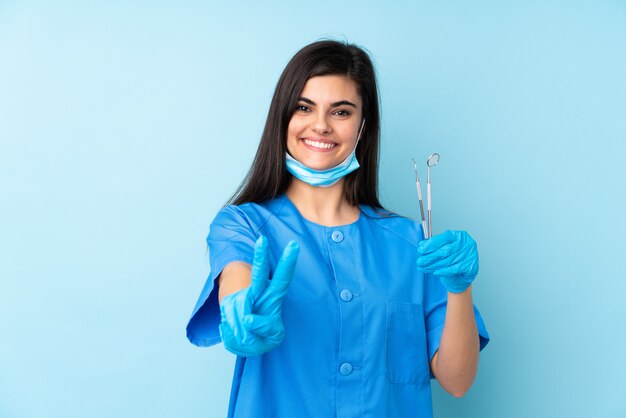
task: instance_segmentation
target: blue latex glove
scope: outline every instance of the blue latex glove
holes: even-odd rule
[[[446,289],[453,293],[460,293],[466,290],[478,274],[479,264],[477,247],[476,243],[466,231],[452,231],[448,230],[427,240],[422,240],[418,246],[418,254],[417,265],[419,270],[428,273],[432,273],[439,278]]]
[[[251,356],[260,355],[273,349],[281,343],[284,337],[284,328],[282,320],[282,302],[293,277],[297,258],[299,253],[299,245],[294,241],[289,242],[285,248],[273,276],[272,280],[269,279],[270,271],[269,252],[267,240],[264,236],[260,236],[256,243],[251,276],[251,285],[233,294],[224,297],[220,303],[221,321],[219,329],[222,340],[226,348],[233,353],[242,356]]]

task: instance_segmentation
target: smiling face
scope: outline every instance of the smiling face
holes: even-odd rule
[[[337,75],[324,75],[310,78],[306,83],[299,97],[296,107],[287,129],[287,148],[292,157],[308,167],[317,170],[325,170],[333,167],[345,160],[355,147],[358,134],[362,119],[362,101],[357,89],[356,83],[345,76]]]

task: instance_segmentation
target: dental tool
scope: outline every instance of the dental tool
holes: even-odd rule
[[[421,217],[422,226],[424,234],[424,238],[427,239],[428,237],[427,235],[428,233],[423,204],[421,187],[418,174],[417,164],[415,160],[416,159],[412,159],[414,166],[416,182],[416,186],[418,195]]]
[[[432,206],[431,189],[430,168],[438,164],[440,157],[439,153],[433,153],[427,160],[427,165],[428,169],[427,178],[427,183],[428,217],[428,238],[432,237]]]

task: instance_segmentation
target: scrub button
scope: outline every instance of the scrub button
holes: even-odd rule
[[[344,237],[343,233],[339,231],[334,231],[331,235],[331,237],[333,241],[338,243],[343,241]]]
[[[349,363],[343,363],[340,367],[340,373],[345,376],[347,376],[351,374],[353,370],[353,366]]]
[[[352,301],[353,295],[348,289],[345,289],[340,292],[340,297],[343,301],[348,302]]]

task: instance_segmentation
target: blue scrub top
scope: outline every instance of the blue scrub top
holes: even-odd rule
[[[220,342],[219,330],[220,314],[215,280],[226,265],[234,261],[252,262],[255,243],[260,234],[267,236],[273,270],[287,242],[294,240],[300,244],[300,252],[293,280],[284,299],[283,316],[285,339],[279,347],[261,356],[236,359],[228,417],[265,418],[432,417],[429,361],[438,349],[445,320],[447,293],[439,279],[421,273],[416,269],[417,245],[423,237],[421,226],[413,221],[384,210],[362,205],[359,219],[351,224],[333,227],[323,226],[304,219],[286,195],[260,204],[250,203],[222,208],[211,225],[208,239],[211,271],[187,327],[187,337],[197,346],[209,346]],[[474,307],[481,349],[488,343],[489,336],[478,310]]]

